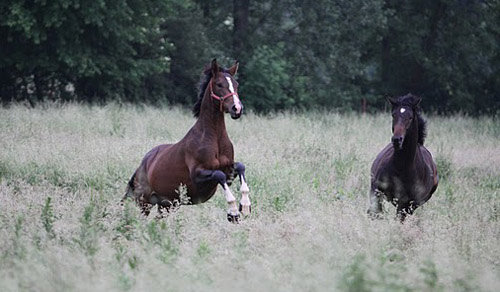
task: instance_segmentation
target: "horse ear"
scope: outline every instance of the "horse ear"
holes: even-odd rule
[[[387,102],[388,102],[393,106],[395,106],[397,102],[397,99],[389,97],[386,97]]]
[[[239,66],[239,61],[237,60],[236,59],[234,65],[230,68],[228,70],[230,74],[230,75],[235,76],[237,73]]]
[[[214,76],[215,77],[219,71],[219,67],[215,58],[214,58],[211,63],[211,68],[212,76]]]

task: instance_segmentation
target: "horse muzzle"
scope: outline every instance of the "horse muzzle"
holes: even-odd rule
[[[391,140],[393,145],[396,150],[398,150],[402,149],[403,144],[404,140],[404,137],[402,136],[393,136]]]
[[[229,111],[230,115],[232,119],[236,119],[240,118],[243,111],[243,107],[241,104],[238,108],[236,105],[233,105]]]

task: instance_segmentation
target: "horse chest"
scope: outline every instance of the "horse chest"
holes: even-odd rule
[[[234,159],[233,148],[231,143],[229,140],[225,140],[220,142],[219,141],[219,145],[218,150],[216,154],[216,159],[218,163],[218,165],[217,169],[224,169],[228,167],[231,167],[234,163]]]
[[[217,160],[218,160],[218,164],[216,168],[219,169],[223,169],[228,167],[232,165],[232,159],[231,159],[226,155],[220,155]]]
[[[404,176],[383,176],[378,180],[377,185],[377,189],[384,194],[388,201],[408,202],[412,201],[422,193],[425,192],[425,188],[422,183],[419,179],[412,176],[408,177]]]
[[[233,158],[232,152],[226,151],[220,151],[220,149],[215,149],[210,151],[200,151],[198,154],[198,161],[203,162],[204,168],[209,169],[224,169],[230,166],[234,163]]]

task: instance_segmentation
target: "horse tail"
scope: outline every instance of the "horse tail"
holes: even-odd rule
[[[121,201],[122,202],[127,199],[130,198],[134,198],[135,182],[137,171],[132,175],[127,185],[125,194]]]

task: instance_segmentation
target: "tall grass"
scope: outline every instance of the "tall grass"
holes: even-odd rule
[[[385,203],[386,214],[382,220],[371,221],[366,215],[370,163],[391,138],[389,114],[371,115],[341,114],[325,112],[285,113],[263,116],[248,114],[237,121],[227,120],[228,132],[235,146],[236,159],[246,164],[253,214],[236,226],[226,222],[226,203],[220,190],[207,204],[185,206],[163,219],[143,218],[134,204],[119,205],[126,183],[146,151],[157,144],[179,141],[194,122],[189,112],[180,108],[160,109],[144,106],[109,105],[102,107],[73,104],[55,105],[31,110],[17,104],[0,110],[0,291],[140,291],[160,289],[166,291],[385,291],[499,291],[500,281],[500,122],[493,118],[472,118],[461,116],[429,118],[427,145],[436,159],[441,177],[440,184],[432,199],[403,225],[396,220],[394,207]]]

